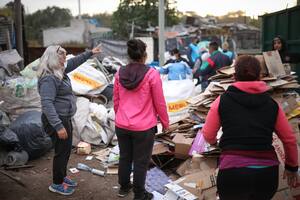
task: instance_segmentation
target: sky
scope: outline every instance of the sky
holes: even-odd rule
[[[256,16],[281,10],[287,8],[295,6],[297,0],[177,0],[177,9],[182,12],[193,11],[202,16],[206,16],[207,14],[211,14],[216,16],[220,16],[225,14],[231,11],[241,10],[245,12],[247,16],[251,16],[256,17]],[[34,12],[39,9],[43,9],[49,6],[56,6],[65,8],[69,8],[74,16],[78,15],[78,0],[20,0],[25,6],[25,11],[30,13]],[[119,0],[81,0],[81,14],[87,13],[91,15],[93,14],[106,12],[111,13],[115,11],[118,6]],[[11,0],[0,0],[0,7],[2,7]]]

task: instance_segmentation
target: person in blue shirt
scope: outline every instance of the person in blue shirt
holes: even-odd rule
[[[171,57],[172,55],[171,59],[167,60],[167,63],[166,61],[165,65],[170,63],[174,63],[183,61],[187,63],[189,65],[190,65],[189,61],[181,56],[181,55],[178,49],[176,48],[172,50],[171,53]]]
[[[193,67],[196,61],[196,59],[200,57],[199,49],[198,47],[199,39],[195,37],[195,39],[194,37],[191,44],[189,44],[187,54],[191,67],[192,65]]]
[[[183,61],[179,61],[181,62],[170,63],[163,66],[158,69],[161,75],[162,74],[168,74],[168,80],[180,80],[187,79],[187,75],[191,75],[192,74],[192,70],[191,69],[187,63]]]
[[[233,59],[235,59],[235,55],[234,52],[230,51],[229,48],[229,44],[226,42],[225,41],[222,45],[222,50],[223,48],[222,53],[229,57],[229,58],[232,63]]]

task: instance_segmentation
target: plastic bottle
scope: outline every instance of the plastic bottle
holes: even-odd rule
[[[93,168],[91,171],[92,173],[97,175],[104,176],[105,176],[105,172],[101,170],[95,169]]]

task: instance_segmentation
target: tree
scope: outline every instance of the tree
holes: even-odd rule
[[[29,14],[25,16],[25,27],[27,40],[37,40],[41,45],[43,39],[42,32],[45,29],[49,28],[60,27],[69,26],[72,16],[70,10],[54,6],[52,7],[47,7],[46,9],[37,11],[32,14]]]
[[[128,38],[130,29],[130,25],[133,21],[135,25],[140,27],[144,29],[150,26],[158,26],[158,0],[121,0],[117,10],[113,13],[112,20],[112,28],[115,33],[119,36],[124,38]],[[171,26],[178,23],[179,19],[177,15],[178,13],[176,6],[176,1],[172,0],[165,0],[165,20],[167,26]]]

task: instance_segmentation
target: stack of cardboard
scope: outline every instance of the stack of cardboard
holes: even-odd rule
[[[217,71],[216,75],[210,78],[211,82],[204,92],[188,100],[191,115],[187,118],[171,125],[170,131],[165,138],[168,136],[175,148],[175,157],[184,159],[188,157],[189,149],[193,141],[191,137],[196,135],[197,130],[202,127],[211,105],[218,96],[224,93],[227,89],[234,81],[234,67],[226,67]],[[262,56],[257,56],[261,65],[261,80],[265,81],[270,88],[273,99],[277,101],[282,106],[287,117],[297,137],[298,144],[300,144],[299,122],[300,110],[300,100],[297,93],[292,91],[300,87],[296,80],[297,76],[286,69],[278,58],[278,52],[267,52]],[[217,169],[217,159],[214,154],[213,157],[208,157],[205,152],[201,152],[202,155],[194,154],[191,158],[186,160],[176,171],[181,177],[174,183],[201,199],[216,200],[216,185],[215,180]],[[291,190],[283,178],[283,160],[280,169],[279,186],[276,194],[272,200],[280,200],[278,199],[288,200],[300,194],[300,186]],[[282,145],[278,147],[278,142],[273,144],[279,157],[284,155]]]

